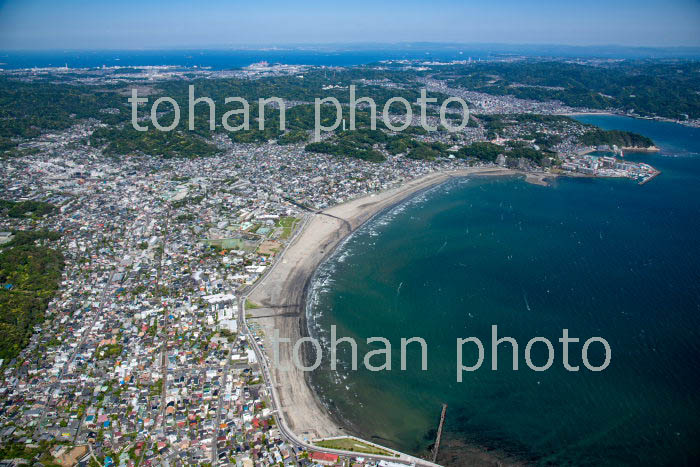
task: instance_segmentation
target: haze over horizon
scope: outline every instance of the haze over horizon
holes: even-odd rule
[[[8,0],[0,3],[0,50],[201,48],[261,45],[428,42],[441,43],[548,44],[582,46],[600,46],[605,45],[661,47],[700,46],[700,2],[692,0],[651,0],[641,3],[628,0],[566,3],[549,0],[508,0],[488,5],[450,0],[438,0],[429,5],[413,0],[377,3],[363,0],[348,4],[315,0],[294,5],[276,0],[251,3],[209,0],[195,4],[178,0],[170,2],[159,0],[146,3],[129,0],[118,2],[75,0],[58,4],[42,0]]]

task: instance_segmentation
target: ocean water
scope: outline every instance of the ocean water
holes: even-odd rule
[[[349,66],[373,63],[383,60],[413,60],[418,59],[447,61],[486,58],[492,56],[488,51],[451,48],[422,48],[416,49],[374,49],[370,48],[354,49],[306,49],[300,48],[257,50],[180,50],[74,51],[0,51],[0,69],[11,69],[41,67],[55,67],[86,68],[122,66],[163,66],[204,67],[221,70],[243,67],[262,61],[298,65],[335,66]]]
[[[600,46],[587,47],[552,45],[478,44],[424,43],[396,43],[392,44],[322,44],[292,45],[277,47],[259,47],[255,50],[250,48],[182,49],[104,50],[84,50],[14,51],[0,50],[0,69],[10,69],[40,67],[55,67],[88,68],[106,66],[134,66],[163,65],[209,67],[213,69],[227,69],[246,66],[263,60],[272,63],[342,66],[360,65],[386,60],[433,60],[444,61],[473,59],[474,60],[517,56],[544,57],[602,57],[635,59],[646,58],[700,58],[700,49],[691,47],[681,48],[659,48]]]
[[[518,177],[455,180],[433,189],[375,218],[349,238],[317,272],[306,303],[311,334],[324,340],[324,362],[311,379],[322,399],[346,427],[370,439],[423,456],[433,442],[442,402],[449,405],[439,461],[455,465],[463,464],[467,450],[487,450],[533,463],[567,465],[692,465],[700,462],[700,282],[700,130],[667,123],[601,116],[587,116],[579,119],[604,127],[631,130],[650,136],[663,150],[658,154],[628,154],[627,158],[648,161],[664,173],[643,187],[627,180],[558,178],[552,187],[531,186]],[[485,345],[484,365],[456,382],[457,338],[478,337]],[[611,349],[611,364],[602,372],[587,371],[580,360],[583,341],[595,335],[606,339]],[[524,346],[535,335],[549,339],[554,345],[554,362],[548,371],[534,373],[525,363]],[[360,370],[351,371],[349,347],[341,345],[338,371],[328,369],[330,325],[337,325],[338,335],[354,337],[358,343]],[[371,372],[363,368],[362,357],[383,345],[366,343],[367,337],[381,336],[392,342],[392,371]],[[497,325],[499,337],[511,336],[519,343],[519,371],[513,371],[510,345],[499,346],[498,371],[491,370],[491,325]],[[428,348],[428,371],[421,371],[418,347],[409,347],[406,371],[400,370],[400,338],[424,337]],[[577,373],[563,369],[560,339],[563,327],[582,341],[570,345],[569,362],[581,368]],[[591,364],[601,365],[604,358],[603,345],[592,343],[588,354]],[[546,347],[541,342],[532,347],[532,361],[541,366],[547,359]],[[476,347],[464,344],[465,365],[476,362]]]

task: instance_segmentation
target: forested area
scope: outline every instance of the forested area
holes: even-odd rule
[[[57,212],[56,206],[45,202],[28,200],[26,201],[13,201],[0,199],[0,215],[5,215],[12,218],[20,218],[30,215],[35,218],[42,217],[46,215],[51,215]]]
[[[346,131],[337,133],[333,138],[325,141],[311,143],[305,146],[305,150],[311,152],[324,153],[339,156],[348,157],[352,157],[373,162],[380,162],[385,160],[384,156],[374,148],[374,144],[385,144],[389,136],[381,130],[365,130]]]
[[[105,145],[105,153],[109,155],[124,155],[137,152],[167,158],[209,156],[216,154],[218,150],[216,146],[205,141],[200,137],[188,131],[178,130],[167,132],[152,129],[143,132],[135,130],[130,124],[121,128],[115,127],[97,128],[91,138],[91,143],[95,145]]]
[[[677,118],[700,116],[699,66],[692,62],[614,62],[596,66],[562,61],[530,61],[488,62],[436,67],[425,70],[391,68],[377,69],[366,66],[344,69],[312,69],[302,75],[277,76],[254,79],[204,79],[163,81],[147,86],[149,103],[139,108],[139,115],[149,131],[136,131],[130,124],[131,110],[124,85],[87,86],[39,81],[30,83],[0,78],[0,153],[20,155],[15,148],[18,142],[49,130],[61,130],[88,118],[96,119],[108,126],[96,129],[90,140],[91,144],[104,148],[106,154],[116,156],[140,153],[168,158],[210,156],[220,152],[211,141],[209,106],[201,102],[195,107],[194,130],[189,130],[188,85],[195,85],[195,97],[207,97],[215,101],[214,132],[225,133],[233,142],[258,144],[275,140],[282,145],[308,143],[315,125],[314,98],[333,97],[345,104],[349,101],[349,84],[357,85],[357,98],[370,96],[377,104],[377,130],[387,130],[380,116],[383,106],[390,97],[402,97],[411,102],[414,116],[421,111],[415,104],[422,85],[415,79],[427,75],[445,80],[452,85],[489,93],[541,100],[558,99],[569,105],[597,108],[634,108],[638,113],[662,115]],[[344,136],[341,126],[328,142],[307,144],[308,150],[381,162],[385,158],[365,141],[366,135]],[[444,147],[417,142],[412,136],[425,130],[413,125],[399,136],[388,134],[386,141],[373,141],[391,152],[419,160],[446,156]],[[479,119],[487,131],[486,138],[493,139],[512,123],[542,122],[551,125],[569,121],[568,117],[522,114],[518,115],[479,115]],[[156,131],[150,121],[150,108],[155,99],[162,96],[172,97],[180,104],[180,124],[170,132]],[[616,144],[620,146],[649,146],[651,141],[638,135],[591,130],[580,139],[583,144]],[[240,102],[224,103],[227,96],[247,99],[249,130],[227,131],[221,123],[225,113],[244,109]],[[260,113],[258,99],[274,96],[285,99],[285,131],[280,130],[280,113],[276,103],[267,103],[264,116],[264,130],[259,129]],[[530,135],[541,148],[548,149],[562,141],[557,135],[540,133]],[[336,108],[325,104],[321,109],[320,124],[327,127],[335,122]],[[175,116],[169,103],[159,107],[159,123],[166,127]],[[357,113],[357,129],[369,129],[369,108],[361,107]],[[230,113],[227,122],[233,128],[245,122],[243,113]],[[438,98],[438,105],[448,96],[430,91],[427,96]],[[348,108],[344,106],[342,116],[348,128],[350,121]],[[403,105],[393,105],[392,114],[403,114]],[[477,121],[471,118],[468,126],[477,126]],[[432,108],[426,113],[436,116],[436,110]],[[458,118],[458,114],[448,114],[448,118]]]
[[[654,142],[648,137],[631,132],[616,130],[604,130],[597,128],[593,128],[582,135],[579,139],[580,143],[586,145],[594,145],[592,146],[605,145],[623,147],[646,148],[653,146]]]
[[[310,152],[324,153],[344,157],[352,157],[373,162],[380,162],[385,160],[385,156],[376,149],[383,148],[393,155],[402,154],[409,158],[420,160],[431,160],[449,155],[447,144],[438,142],[427,143],[416,140],[411,135],[422,134],[426,131],[420,127],[411,127],[404,133],[392,134],[379,130],[361,129],[353,131],[340,131],[324,141],[311,143],[304,148]]]
[[[85,86],[77,86],[42,82],[27,83],[0,77],[0,152],[16,147],[19,138],[29,138],[38,136],[42,131],[67,129],[82,119],[94,118],[110,124],[125,120],[124,112],[116,113],[103,113],[101,109],[124,107],[125,98],[112,91]]]
[[[638,115],[653,115],[677,119],[700,117],[700,62],[687,62],[617,61],[595,65],[555,61],[518,61],[514,62],[487,62],[441,68],[435,77],[448,80],[452,85],[496,95],[511,95],[519,98],[538,100],[558,100],[569,106],[602,109],[634,110]]]
[[[3,338],[0,342],[0,358],[11,361],[28,343],[34,326],[43,321],[45,312],[49,302],[58,288],[64,263],[63,255],[58,249],[48,246],[48,242],[57,240],[60,236],[57,232],[37,231],[17,231],[10,243],[3,245],[0,251],[0,334]]]

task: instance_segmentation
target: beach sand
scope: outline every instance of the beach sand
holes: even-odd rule
[[[528,183],[541,186],[550,186],[550,180],[554,179],[559,175],[550,173],[527,173],[525,180]]]
[[[248,298],[261,307],[248,311],[251,321],[259,324],[264,332],[265,350],[270,363],[272,379],[278,393],[282,414],[290,429],[298,436],[309,440],[347,434],[339,424],[340,417],[335,417],[322,405],[308,383],[304,372],[293,366],[292,354],[293,344],[299,339],[307,335],[304,302],[308,285],[314,272],[324,259],[351,233],[378,213],[421,191],[441,183],[451,178],[473,175],[512,175],[516,172],[501,168],[469,168],[457,171],[434,173],[410,181],[399,187],[346,202],[310,216],[303,229],[296,237]],[[271,341],[275,329],[279,330],[280,338],[290,338],[291,343],[282,343],[279,347],[279,365],[275,367]]]

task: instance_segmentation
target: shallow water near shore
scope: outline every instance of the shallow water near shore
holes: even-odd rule
[[[449,404],[440,461],[459,458],[460,450],[488,449],[519,460],[564,464],[689,464],[699,461],[700,395],[696,390],[700,381],[700,247],[696,239],[700,228],[700,130],[665,123],[606,116],[580,116],[579,120],[601,126],[635,131],[651,137],[663,150],[658,154],[627,154],[628,159],[648,161],[664,173],[643,187],[627,180],[558,178],[552,187],[533,186],[516,177],[459,179],[431,189],[378,216],[353,234],[318,270],[308,293],[307,314],[310,333],[324,341],[324,364],[310,378],[321,399],[348,428],[369,439],[412,453],[425,454],[434,440],[442,402]],[[456,382],[456,339],[477,336],[485,345],[484,365]],[[613,352],[610,366],[599,374],[586,370],[581,363],[581,343],[593,335],[607,339]],[[530,371],[524,360],[524,346],[534,336],[547,337],[554,345],[554,364],[545,372]],[[352,336],[358,343],[360,370],[350,371],[350,353],[341,345],[339,371],[328,369],[330,325],[336,324],[339,336]],[[362,366],[363,355],[382,346],[364,342],[370,336],[381,336],[392,342],[392,371],[370,372]],[[499,336],[511,336],[519,342],[519,371],[513,371],[510,345],[499,346],[498,372],[491,370],[491,328],[495,323]],[[422,336],[428,345],[428,371],[421,371],[418,347],[409,347],[406,371],[400,371],[400,338]],[[570,345],[570,363],[581,367],[577,373],[564,370],[560,338],[564,327],[581,342]],[[532,360],[541,366],[547,359],[545,345],[533,345]],[[588,353],[591,363],[602,364],[603,347],[592,343]],[[465,365],[476,361],[474,346],[464,345]]]

